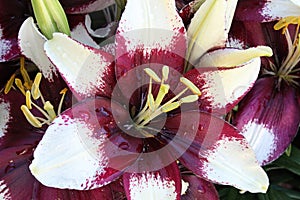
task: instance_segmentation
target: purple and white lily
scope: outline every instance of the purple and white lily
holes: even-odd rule
[[[255,151],[257,159],[262,166],[273,161],[283,154],[294,138],[297,132],[300,121],[299,113],[300,109],[299,101],[300,97],[299,88],[299,32],[299,1],[265,1],[261,4],[257,4],[256,1],[250,1],[241,1],[237,10],[236,20],[240,23],[232,33],[233,37],[241,39],[244,44],[249,46],[264,45],[268,45],[273,49],[274,53],[273,57],[267,58],[262,63],[262,71],[259,79],[251,90],[240,104],[235,121],[236,126],[240,129],[242,134],[246,137],[249,143]],[[247,33],[246,37],[242,33],[244,31],[237,27],[242,27]],[[244,12],[247,4],[249,7],[249,12]],[[263,10],[268,10],[268,14],[264,14]]]
[[[236,1],[207,0],[200,8],[193,19],[187,33],[175,7],[175,1],[169,0],[128,0],[117,31],[116,40],[116,55],[111,55],[101,50],[84,45],[60,33],[54,34],[53,39],[46,41],[40,40],[35,52],[42,54],[44,50],[79,102],[69,109],[58,115],[47,129],[43,138],[34,151],[34,158],[30,167],[31,173],[43,184],[50,187],[87,190],[103,187],[122,175],[125,192],[128,199],[138,199],[142,196],[152,194],[151,198],[162,197],[175,200],[180,197],[182,184],[177,161],[199,176],[215,183],[232,185],[242,190],[253,192],[266,192],[268,185],[268,178],[257,162],[254,154],[243,136],[227,123],[211,114],[229,110],[249,91],[257,77],[260,66],[259,56],[269,56],[273,53],[269,48],[261,46],[246,50],[225,49],[224,46],[235,8]],[[198,67],[183,74],[185,59],[193,66]],[[149,81],[141,87],[135,87],[140,80],[145,80],[145,75]],[[156,126],[164,115],[166,121],[159,130]],[[211,30],[216,31],[215,22],[219,22],[216,36],[212,37]],[[30,26],[24,25],[24,30],[38,31]],[[22,51],[29,51],[22,47],[23,35],[21,31],[20,37]],[[125,108],[124,99],[129,101],[129,111]],[[156,153],[162,149],[167,149],[161,154]],[[152,155],[152,159],[148,159],[147,155]],[[238,59],[242,55],[246,56],[242,59]],[[159,20],[152,18],[159,16]],[[201,50],[198,45],[204,46]],[[194,106],[190,111],[190,105]],[[238,76],[242,77],[239,81]]]

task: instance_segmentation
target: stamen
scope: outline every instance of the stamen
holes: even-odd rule
[[[8,94],[8,93],[11,89],[13,85],[15,78],[16,74],[13,74],[7,82],[5,86],[4,93],[7,94]]]
[[[33,126],[37,128],[41,128],[42,126],[42,125],[38,119],[34,116],[33,115],[25,105],[23,105],[22,104],[21,109],[28,122]]]
[[[18,88],[22,93],[23,95],[27,95],[25,93],[25,89],[21,80],[17,78],[15,79],[15,83]]]
[[[44,110],[46,110],[51,119],[52,120],[56,118],[56,113],[55,113],[53,105],[48,101],[46,101],[44,105]]]
[[[155,101],[155,106],[158,107],[161,103],[163,100],[165,96],[168,92],[170,88],[170,86],[166,84],[161,84],[158,94]]]
[[[145,68],[144,70],[147,74],[147,75],[153,79],[153,80],[157,82],[161,82],[161,80],[158,76],[153,70],[149,68]]]
[[[26,95],[26,106],[29,108],[27,109],[32,109],[31,95],[30,91],[27,90],[26,93],[25,97]]]
[[[148,93],[148,99],[147,104],[148,102],[148,106],[152,112],[153,111],[155,110],[155,103],[154,98],[151,92],[149,95]]]
[[[32,85],[31,91],[33,99],[36,100],[41,97],[41,93],[39,89],[40,82],[41,82],[42,75],[39,71],[35,77],[34,81]]]
[[[179,100],[179,102],[184,103],[191,103],[197,101],[199,97],[198,95],[190,95],[185,97],[184,97]]]
[[[59,115],[61,112],[63,101],[65,97],[66,93],[68,90],[69,89],[65,88],[59,92],[61,93],[59,94],[63,94],[62,95],[58,108],[57,114]]]
[[[187,78],[181,77],[180,79],[180,83],[181,82],[187,87],[195,94],[199,96],[201,95],[201,93],[199,89],[189,80]]]
[[[26,58],[22,57],[20,59],[20,71],[22,76],[24,80],[24,85],[27,90],[30,90],[32,83],[31,79],[30,79],[29,75],[26,70],[25,67],[25,59]]]
[[[169,67],[167,66],[163,66],[162,71],[162,77],[163,75],[162,80],[165,81],[168,79],[169,71]]]
[[[180,108],[181,103],[179,102],[172,102],[174,103],[166,104],[163,106],[162,105],[161,111],[165,113],[166,113],[178,108],[179,106]]]
[[[300,23],[300,17],[296,16],[290,16],[283,18],[273,26],[274,30],[278,30],[282,29],[282,34],[285,34],[286,30],[287,30],[289,25],[292,24],[299,25]]]

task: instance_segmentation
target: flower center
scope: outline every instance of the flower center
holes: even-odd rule
[[[60,93],[62,96],[56,113],[54,108],[50,101],[46,101],[41,92],[39,88],[42,77],[42,75],[40,72],[36,74],[34,81],[31,80],[29,75],[25,67],[25,61],[24,57],[21,57],[20,62],[20,70],[24,83],[19,78],[15,78],[15,74],[12,76],[6,85],[5,89],[5,93],[8,93],[13,86],[13,81],[17,87],[25,97],[26,99],[25,105],[21,105],[21,109],[28,122],[33,126],[37,128],[41,128],[45,124],[51,125],[50,124],[56,117],[58,113],[60,115],[63,102],[67,89],[63,89]],[[34,107],[44,116],[40,117],[34,116],[30,110]],[[39,100],[40,99],[42,104],[42,108],[35,102]]]
[[[180,82],[186,87],[175,96],[163,104],[163,101],[168,93],[171,86],[165,83],[168,79],[169,73],[169,66],[163,66],[162,71],[162,78],[159,77],[152,69],[148,68],[144,69],[145,73],[150,77],[147,99],[146,103],[143,108],[134,119],[135,124],[138,129],[142,128],[146,125],[152,120],[163,113],[167,113],[180,107],[181,104],[186,103],[191,103],[197,101],[201,93],[199,89],[189,80],[183,77],[180,78]],[[153,81],[159,83],[160,87],[155,99],[152,93],[152,87]],[[186,91],[190,90],[194,95],[189,95],[182,97]],[[151,134],[149,137],[153,137]]]
[[[300,42],[299,38],[300,36],[299,32],[300,22],[300,17],[298,16],[290,16],[282,19],[277,23],[274,26],[274,30],[278,30],[282,29],[282,34],[284,34],[286,38],[288,46],[288,52],[287,56],[283,61],[279,69],[275,69],[277,68],[271,62],[271,67],[273,71],[274,71],[272,75],[275,75],[279,77],[279,83],[283,80],[289,83],[294,85],[299,86],[299,84],[297,80],[294,79],[299,79],[299,76],[295,74],[299,71],[299,67],[296,68],[300,60]],[[297,26],[294,33],[294,37],[291,37],[290,30],[289,32],[288,26],[292,24]],[[273,72],[268,72],[271,73]]]

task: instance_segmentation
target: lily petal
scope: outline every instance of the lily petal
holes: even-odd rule
[[[176,162],[174,162],[168,166],[157,171],[141,173],[125,173],[123,176],[124,186],[128,200],[138,200],[142,199],[146,197],[150,200],[163,199],[180,199],[181,183],[180,173]]]
[[[221,119],[206,113],[201,112],[199,120],[191,120],[200,113],[193,111],[182,113],[167,120],[166,124],[167,130],[179,130],[177,134],[185,133],[185,137],[174,142],[174,151],[178,152],[184,149],[187,144],[191,144],[188,149],[179,160],[182,164],[195,173],[203,178],[219,184],[230,185],[240,189],[254,193],[259,192],[266,192],[269,184],[267,175],[259,165],[255,158],[255,155],[244,137],[240,134],[230,125]],[[196,135],[190,134],[196,131]],[[177,129],[179,125],[181,129]]]
[[[117,30],[116,41],[116,54],[117,76],[118,78],[134,67],[144,64],[155,63],[166,65],[175,69],[181,73],[183,70],[184,58],[186,47],[186,38],[184,25],[176,10],[175,1],[169,0],[128,0]]]
[[[28,168],[30,157],[31,157],[32,149],[29,145],[20,145],[22,146],[8,148],[0,151],[0,198],[4,200],[17,199],[32,199],[32,193],[34,186],[35,179],[31,174]],[[23,150],[28,148],[31,149],[27,152]]]
[[[110,97],[112,91],[115,84],[113,63],[114,57],[100,50],[94,49],[79,43],[73,40],[67,36],[63,34],[59,33],[55,33],[52,39],[46,42],[44,47],[47,55],[54,64],[58,69],[63,78],[77,98],[81,99],[92,96],[98,95],[103,96]]]
[[[297,133],[299,122],[300,124],[300,116],[297,114],[300,109],[296,96],[295,88],[283,84],[279,92],[276,87],[276,81],[272,78],[261,78],[256,82],[254,87],[241,103],[235,121],[235,123],[254,150],[259,163],[262,165],[268,164],[282,155]]]
[[[240,0],[239,3],[236,13],[236,19],[243,21],[247,21],[266,22],[277,20],[285,17],[292,16],[299,16],[300,10],[300,5],[298,1],[296,0]]]
[[[201,58],[199,63],[198,63],[197,67],[233,67],[242,65],[245,63],[250,61],[250,60],[258,57],[267,56],[269,57],[273,55],[272,50],[270,47],[264,46],[259,46],[243,50],[239,49],[229,49],[231,48],[220,49],[207,53]]]
[[[136,160],[141,149],[141,140],[131,138],[120,131],[117,126],[112,114],[113,109],[123,120],[128,119],[128,112],[120,105],[105,99],[91,99],[80,103],[65,112],[54,120],[47,130],[43,138],[34,152],[34,159],[29,167],[32,173],[42,184],[46,186],[64,189],[64,188],[84,190],[97,188],[107,184],[119,177],[124,169]]]
[[[48,58],[44,52],[44,44],[47,40],[44,35],[41,34],[36,26],[32,17],[30,17],[25,20],[20,29],[18,37],[20,49],[21,49],[21,53],[35,63],[42,73],[44,77],[48,79],[49,83],[54,81],[54,77],[58,75],[56,69],[52,63],[50,62]]]
[[[208,50],[214,47],[224,46],[225,44],[232,21],[233,15],[237,4],[237,0],[206,0],[201,6],[195,14],[188,29],[188,37],[189,41],[187,55],[187,59],[192,65],[196,64],[201,56]]]
[[[181,199],[184,200],[201,199],[214,200],[218,200],[218,193],[216,189],[213,184],[198,177],[194,175],[184,174],[182,174],[182,178],[184,182],[188,184],[187,187],[187,189],[183,195],[182,193]]]
[[[60,2],[64,8],[66,13],[71,14],[89,13],[92,12],[101,10],[115,3],[115,0],[70,0],[60,0]]]
[[[200,109],[210,112],[214,112],[224,114],[231,110],[252,87],[256,79],[257,79],[260,68],[260,58],[255,58],[241,66],[232,68],[200,68],[191,70],[184,76],[193,82],[200,90],[202,94],[199,99],[200,105]]]
[[[105,27],[94,30],[92,28],[92,24],[91,19],[89,15],[86,15],[85,20],[85,24],[87,28],[89,34],[93,36],[93,37],[102,38],[108,37],[113,35],[115,32],[118,25],[118,23],[116,22],[112,22],[110,23]]]

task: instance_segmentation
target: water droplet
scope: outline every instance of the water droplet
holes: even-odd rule
[[[198,131],[199,129],[199,131],[203,131],[204,130],[204,126],[200,124],[199,125]]]
[[[123,150],[127,150],[129,148],[129,144],[126,142],[122,142],[118,147]]]

